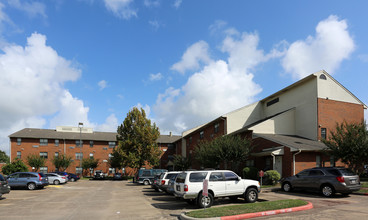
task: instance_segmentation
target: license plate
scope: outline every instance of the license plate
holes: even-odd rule
[[[351,180],[351,184],[356,184],[356,180],[354,179],[355,180]]]
[[[180,185],[177,185],[176,188],[177,191],[180,191]]]

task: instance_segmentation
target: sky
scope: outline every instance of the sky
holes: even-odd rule
[[[37,128],[54,129],[58,126],[76,126],[81,122],[97,131],[115,131],[133,107],[143,108],[151,120],[160,128],[161,134],[180,134],[184,131],[212,120],[224,114],[264,98],[312,73],[324,69],[367,105],[368,59],[368,2],[363,0],[349,1],[332,0],[286,1],[194,0],[39,0],[0,0],[0,150],[9,153],[9,135],[24,128]]]

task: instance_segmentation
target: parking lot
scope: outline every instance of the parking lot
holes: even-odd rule
[[[65,219],[178,219],[180,213],[196,209],[196,207],[188,205],[185,201],[177,201],[173,196],[169,196],[163,193],[156,192],[148,186],[139,185],[126,181],[91,181],[83,180],[58,186],[49,186],[44,189],[31,191],[27,190],[13,190],[8,194],[4,195],[0,202],[0,211],[1,219]],[[312,202],[315,208],[311,210],[280,215],[271,217],[257,218],[258,219],[331,219],[335,218],[358,219],[368,216],[368,197],[359,195],[351,195],[347,197],[336,195],[335,197],[326,199],[315,193],[307,193],[299,192],[285,193],[280,191],[272,192],[262,192],[259,197],[259,202],[286,199],[303,199]],[[234,204],[227,199],[216,200],[213,207],[218,207],[223,205]],[[243,201],[239,200],[237,203],[241,204]]]

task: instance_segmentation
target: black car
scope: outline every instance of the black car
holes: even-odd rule
[[[72,182],[74,182],[80,179],[79,175],[77,175],[73,173],[68,173],[68,179]]]
[[[115,173],[113,177],[113,180],[123,180],[123,177],[121,173]]]
[[[281,187],[286,193],[294,189],[301,189],[321,192],[325,197],[330,197],[337,193],[341,193],[347,195],[355,191],[359,191],[361,186],[359,176],[354,173],[350,170],[346,168],[342,167],[315,167],[317,168],[308,169],[304,170],[297,174],[293,176],[285,178],[281,180]]]
[[[9,186],[7,181],[0,173],[0,197],[4,194],[6,194],[10,192],[10,186]]]

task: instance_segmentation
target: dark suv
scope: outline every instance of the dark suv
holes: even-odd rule
[[[10,186],[9,186],[7,181],[0,173],[0,197],[4,194],[6,194],[10,192]]]
[[[315,191],[319,191],[326,197],[330,197],[336,193],[342,193],[343,195],[347,195],[355,191],[359,191],[361,186],[359,176],[354,173],[350,170],[346,168],[340,167],[315,167],[317,168],[308,169],[304,170],[297,174],[293,176],[285,178],[281,180],[281,186],[284,191],[288,192],[294,189],[301,189]]]

